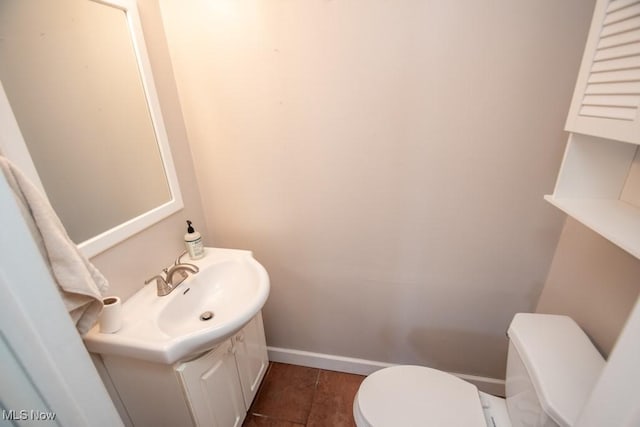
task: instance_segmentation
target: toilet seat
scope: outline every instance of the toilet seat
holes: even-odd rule
[[[354,402],[354,415],[358,427],[373,427],[422,426],[429,425],[436,426],[487,427],[477,388],[473,385],[447,373],[429,368],[417,366],[396,366],[380,370],[370,375],[362,382]]]

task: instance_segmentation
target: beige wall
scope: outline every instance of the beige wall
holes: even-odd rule
[[[639,260],[573,219],[568,219],[563,229],[547,280],[536,309],[537,312],[569,315],[576,320],[592,339],[605,356],[609,354],[640,293],[640,260]]]
[[[194,173],[192,160],[181,111],[158,5],[156,0],[138,0],[138,6],[160,103],[185,206],[183,210],[150,227],[92,259],[93,263],[103,272],[110,282],[112,294],[126,299],[144,285],[144,280],[158,273],[172,262],[184,249],[183,236],[186,231],[185,219],[191,219],[201,232],[206,236],[206,225],[198,188]]]
[[[544,283],[562,224],[562,216],[541,198],[552,191],[566,138],[562,131],[593,8],[593,1],[534,2],[490,1],[441,2],[431,1],[250,1],[160,0],[211,241],[218,246],[250,248],[271,274],[272,291],[264,311],[268,345],[397,363],[418,363],[448,370],[502,378],[506,352],[505,330],[514,312],[533,310]]]

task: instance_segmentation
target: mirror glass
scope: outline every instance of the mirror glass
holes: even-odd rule
[[[135,5],[78,0],[0,0],[0,78],[26,148],[45,192],[72,239],[89,257],[183,207],[178,188],[145,51]]]

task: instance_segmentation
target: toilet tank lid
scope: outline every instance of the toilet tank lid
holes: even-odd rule
[[[514,317],[508,330],[508,335],[530,376],[542,407],[549,416],[561,426],[570,426],[574,424],[592,389],[605,363],[603,358],[580,327],[569,316],[525,313],[519,313]]]

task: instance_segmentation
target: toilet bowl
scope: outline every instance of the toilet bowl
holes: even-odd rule
[[[409,427],[413,426],[462,427],[552,427],[573,425],[604,365],[604,360],[583,332],[573,320],[566,316],[520,313],[515,316],[508,330],[510,340],[507,366],[506,399],[483,393],[474,385],[455,376],[438,370],[419,366],[396,366],[379,370],[370,375],[362,382],[354,400],[353,413],[357,427]]]
[[[378,371],[367,377],[361,385],[354,403],[354,417],[358,426],[410,426],[414,425],[487,427],[483,406],[480,402],[480,393],[475,386],[453,375],[434,369],[417,366],[396,366]],[[502,412],[506,412],[506,407],[502,403]],[[490,399],[490,395],[486,395],[485,399]],[[500,411],[499,406],[495,411]]]

